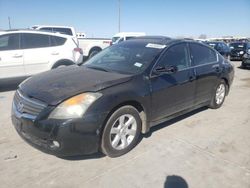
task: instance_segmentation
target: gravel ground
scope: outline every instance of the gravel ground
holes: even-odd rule
[[[231,91],[224,104],[220,109],[216,110],[203,108],[195,111],[173,121],[167,122],[158,126],[153,128],[151,132],[142,138],[141,142],[130,153],[118,158],[110,158],[105,156],[97,155],[86,157],[79,157],[64,159],[45,154],[33,148],[24,142],[17,134],[11,123],[10,116],[11,104],[14,92],[13,90],[6,91],[0,93],[0,180],[0,187],[6,188],[19,187],[17,188],[28,187],[68,187],[72,188],[77,187],[105,187],[109,188],[114,187],[159,187],[174,188],[178,186],[182,188],[250,188],[250,69],[244,70],[239,68],[240,62],[233,62],[235,65],[235,79]]]

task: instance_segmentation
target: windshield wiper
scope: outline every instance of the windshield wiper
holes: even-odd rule
[[[106,69],[101,67],[91,66],[87,66],[87,68],[89,68],[102,71],[107,72],[108,72],[110,71]]]

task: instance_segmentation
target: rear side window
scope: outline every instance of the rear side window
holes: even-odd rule
[[[23,33],[22,36],[22,47],[23,49],[36,48],[49,47],[50,45],[50,36],[48,35],[39,34],[27,33]]]
[[[20,41],[19,43],[20,35],[18,34],[6,34],[8,35],[4,35],[0,36],[0,51],[10,50],[14,50],[19,49],[19,47]]]
[[[193,61],[194,65],[201,65],[209,63],[216,62],[217,60],[217,56],[215,52],[211,49],[205,46],[198,44],[190,43],[189,46],[190,44],[191,57]]]
[[[51,45],[54,46],[58,46],[62,45],[66,42],[66,38],[54,36],[51,36]]]

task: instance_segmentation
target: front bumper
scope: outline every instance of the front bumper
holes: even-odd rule
[[[243,58],[243,55],[245,54],[241,54],[237,52],[238,53],[231,53],[230,56],[230,60],[240,60],[240,62]]]
[[[100,129],[103,122],[106,114],[90,115],[83,117],[85,118],[79,119],[58,120],[46,119],[36,120],[20,113],[15,109],[15,105],[13,103],[11,118],[16,130],[21,137],[28,143],[39,150],[44,152],[50,154],[58,156],[70,156],[88,154],[96,153],[99,149],[100,137]],[[55,142],[59,143],[59,147],[54,144]]]

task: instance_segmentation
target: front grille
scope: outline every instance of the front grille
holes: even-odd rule
[[[44,103],[35,99],[31,98],[29,98],[25,96],[18,90],[17,90],[14,97],[14,104],[16,109],[19,113],[32,115],[33,116],[38,116],[38,115],[47,105]]]

